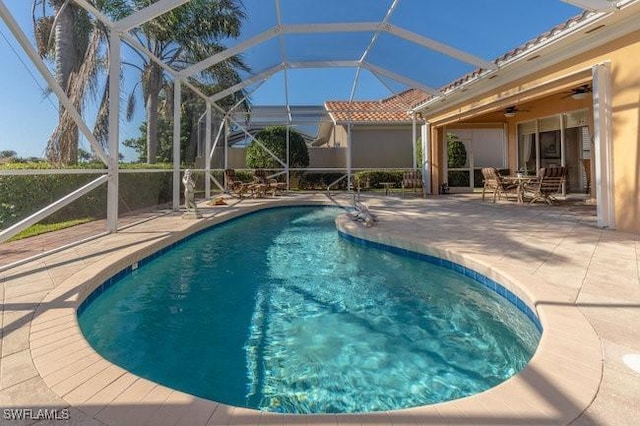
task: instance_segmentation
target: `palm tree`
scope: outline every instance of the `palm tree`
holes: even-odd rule
[[[100,47],[104,39],[104,29],[91,19],[86,11],[68,0],[34,0],[32,12],[35,36],[39,52],[42,58],[53,61],[56,80],[66,93],[77,110],[82,112],[88,91],[95,93],[98,86],[98,79],[101,62]],[[60,102],[59,107],[59,122],[47,143],[46,156],[49,161],[65,165],[78,163],[78,130],[76,124]]]
[[[237,0],[194,0],[175,9],[132,31],[137,40],[163,62],[177,69],[181,69],[205,59],[226,49],[220,41],[224,38],[234,38],[239,36],[242,22],[245,16],[241,2]],[[161,92],[166,101],[164,106],[172,106],[172,83],[167,80],[161,67],[141,53],[140,64],[125,63],[138,69],[141,74],[141,79],[129,96],[127,108],[127,118],[131,120],[135,107],[135,95],[137,86],[142,88],[147,118],[147,163],[156,162],[158,136],[157,132],[158,116],[161,105]],[[240,57],[233,57],[208,69],[199,76],[202,84],[219,87],[229,87],[241,80],[237,70],[249,70]],[[128,6],[137,9],[150,3],[149,0],[132,0]]]
[[[100,71],[108,67],[108,56],[100,53],[106,39],[106,30],[100,22],[91,19],[88,13],[69,0],[33,0],[33,15],[34,31],[40,55],[54,62],[56,80],[66,92],[74,106],[81,112],[90,92],[96,99],[100,81]],[[240,0],[194,0],[173,10],[132,31],[137,40],[170,66],[183,68],[221,51],[225,48],[220,42],[222,38],[239,36],[241,23],[245,17]],[[157,142],[157,125],[161,91],[165,91],[165,98],[171,100],[172,92],[160,66],[141,53],[133,50],[140,55],[141,65],[126,63],[139,69],[147,114],[147,130],[148,163],[155,162]],[[60,119],[47,144],[47,158],[53,162],[63,164],[75,164],[78,160],[78,130],[74,121],[60,103]],[[203,83],[225,88],[235,84],[240,80],[237,70],[249,70],[239,57],[233,57],[203,72],[200,77]],[[96,0],[94,6],[117,20],[151,4],[158,0]],[[94,127],[94,134],[99,142],[105,143],[108,125],[108,81],[102,88],[99,108]],[[128,99],[127,118],[131,119],[135,106],[135,87]]]

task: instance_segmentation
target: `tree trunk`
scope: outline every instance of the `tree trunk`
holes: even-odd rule
[[[162,82],[162,71],[159,66],[154,63],[150,63],[150,69],[146,104],[147,124],[147,164],[156,164],[158,136],[157,128],[158,120],[158,116],[159,94]]]
[[[74,11],[75,5],[70,4],[61,10],[64,0],[54,0],[51,2],[58,19],[55,29],[55,53],[56,79],[64,91],[69,95],[70,93],[70,79],[74,69],[75,64],[78,63],[74,27]],[[77,164],[78,136],[78,129],[74,122],[67,130],[62,132],[50,142],[49,153],[50,159],[66,164]],[[59,117],[61,121],[66,108],[61,103],[59,103]]]

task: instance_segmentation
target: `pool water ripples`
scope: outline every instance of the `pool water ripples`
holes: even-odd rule
[[[441,402],[481,392],[504,381],[522,369],[536,350],[540,335],[534,324],[516,307],[471,279],[437,265],[349,242],[338,235],[333,219],[342,212],[335,208],[301,207],[274,209],[253,214],[216,227],[167,252],[124,277],[88,305],[80,316],[80,325],[89,342],[107,359],[137,374],[173,388],[228,404],[277,412],[300,413],[341,413],[389,410]]]

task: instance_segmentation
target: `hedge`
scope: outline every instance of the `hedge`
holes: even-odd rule
[[[361,189],[374,188],[381,187],[380,182],[392,182],[398,187],[402,185],[403,176],[406,170],[371,170],[369,171],[361,171],[355,173],[355,184],[360,186]]]
[[[0,229],[6,228],[41,209],[95,179],[104,173],[104,165],[84,164],[71,169],[103,169],[95,174],[20,175],[8,176],[0,176]],[[156,164],[151,167],[147,165],[122,165],[123,169],[167,168],[167,173],[120,173],[119,178],[119,212],[123,213],[168,203],[172,201],[172,177],[170,166]],[[107,184],[105,183],[52,215],[44,219],[41,223],[51,223],[88,217],[97,219],[106,217]],[[46,169],[53,168],[44,163],[10,163],[2,165],[2,169]]]

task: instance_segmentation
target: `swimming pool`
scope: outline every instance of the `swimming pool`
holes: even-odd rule
[[[535,350],[540,334],[535,325],[515,306],[477,282],[454,271],[408,257],[352,243],[338,235],[333,221],[339,209],[301,207],[267,210],[219,225],[164,253],[117,280],[98,295],[88,298],[79,311],[80,327],[90,343],[102,356],[134,373],[173,388],[228,404],[282,412],[362,412],[395,409],[444,401],[476,393],[500,383],[523,368]]]

